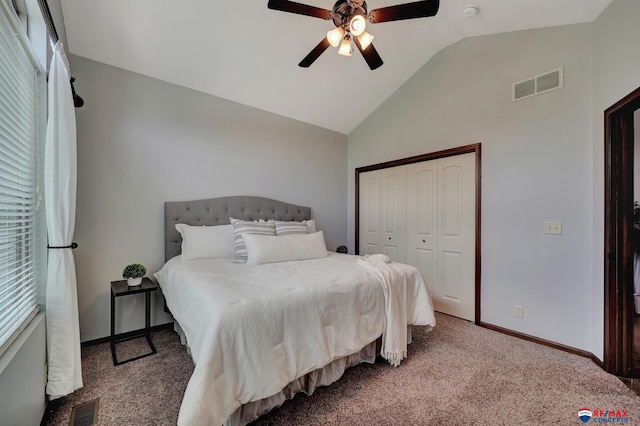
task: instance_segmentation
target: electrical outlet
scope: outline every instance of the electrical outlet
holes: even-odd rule
[[[513,312],[514,317],[522,319],[523,317],[523,310],[524,310],[523,306],[518,305],[514,305]]]
[[[544,223],[544,230],[545,234],[558,234],[556,235],[562,234],[562,223],[560,222],[554,222],[550,221]]]

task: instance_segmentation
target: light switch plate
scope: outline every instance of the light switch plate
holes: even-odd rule
[[[555,234],[557,235],[562,234],[562,223],[560,222],[553,222],[549,221],[551,222],[545,222],[544,225],[544,230],[545,234]]]

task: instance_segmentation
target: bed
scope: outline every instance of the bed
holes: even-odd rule
[[[178,419],[178,425],[244,425],[301,392],[311,395],[316,387],[330,385],[341,377],[345,369],[363,362],[373,363],[381,351],[392,365],[398,365],[406,353],[406,344],[410,342],[410,325],[419,325],[431,328],[436,325],[433,309],[426,285],[417,269],[403,264],[387,264],[383,258],[370,258],[327,252],[321,229],[317,231],[309,208],[260,197],[233,196],[203,200],[165,203],[165,265],[155,275],[175,322],[175,327],[193,357],[195,367],[184,396]]]

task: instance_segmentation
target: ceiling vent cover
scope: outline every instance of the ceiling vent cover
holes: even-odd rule
[[[563,67],[554,70],[513,84],[512,87],[512,102],[564,87],[563,86]]]

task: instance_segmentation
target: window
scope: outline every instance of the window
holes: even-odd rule
[[[25,35],[5,2],[0,1],[0,355],[38,312],[38,305],[42,263],[39,233],[40,221],[38,189],[40,164],[39,160],[38,95],[40,72]]]

